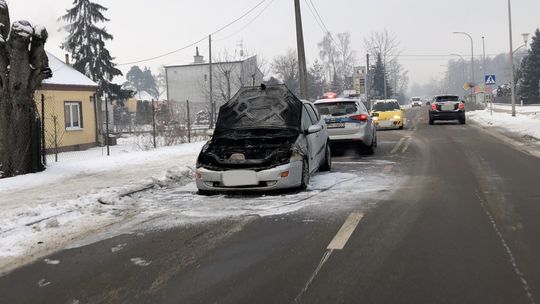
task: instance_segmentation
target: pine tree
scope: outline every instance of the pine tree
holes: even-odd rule
[[[121,89],[121,86],[111,82],[115,76],[121,76],[122,72],[117,68],[113,58],[106,47],[105,42],[113,39],[113,36],[107,32],[106,28],[98,24],[110,21],[102,14],[108,10],[106,7],[89,0],[73,0],[73,7],[67,10],[65,14],[60,19],[69,23],[64,28],[68,33],[66,40],[62,46],[62,48],[70,52],[74,62],[73,67],[99,84],[99,95],[107,94],[113,99],[123,99],[127,98],[130,92]]]
[[[520,80],[519,82],[518,91],[520,98],[526,103],[535,103],[540,101],[540,30],[537,29],[533,38],[530,49],[526,58],[522,62],[518,76]]]
[[[138,92],[145,91],[157,100],[159,99],[159,91],[157,86],[156,79],[149,68],[145,66],[144,70],[137,66],[133,66],[126,75],[127,82],[124,85],[124,87]]]
[[[373,70],[372,77],[372,92],[371,96],[375,98],[381,99],[385,98],[384,86],[386,85],[386,93],[386,97],[393,96],[393,91],[389,84],[388,79],[385,75],[386,71],[385,67],[382,61],[381,54],[378,54],[375,66],[371,69]],[[385,78],[386,78],[386,84],[385,83]]]

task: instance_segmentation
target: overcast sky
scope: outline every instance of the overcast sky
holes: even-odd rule
[[[353,47],[357,52],[360,65],[364,65],[365,52],[362,39],[372,31],[387,29],[399,38],[403,55],[446,55],[457,53],[470,56],[470,42],[465,36],[453,35],[452,31],[467,31],[474,37],[475,53],[482,54],[481,37],[486,36],[486,53],[493,54],[508,51],[507,0],[454,0],[450,1],[428,0],[313,0],[330,32],[351,32]],[[119,64],[155,56],[180,48],[205,36],[238,17],[261,1],[259,0],[121,0],[109,1],[96,1],[110,9],[106,14],[112,20],[106,25],[109,31],[116,38],[107,45]],[[244,30],[238,32],[264,8],[266,4],[238,23],[215,35],[214,50],[236,49],[239,41],[243,41],[244,49],[252,53],[262,54],[268,61],[296,45],[293,0],[274,0],[267,10]],[[71,0],[8,0],[12,20],[25,19],[35,24],[44,24],[50,32],[50,38],[47,49],[54,54],[63,58],[64,53],[58,46],[65,36],[65,32],[57,31],[61,25],[56,19],[73,4]],[[534,31],[540,24],[540,0],[513,0],[514,43],[516,47],[522,44],[521,33]],[[445,70],[444,64],[448,58],[407,56],[401,58],[401,63],[408,69],[412,84],[428,82],[431,77],[440,78]],[[308,9],[304,0],[302,4],[306,49],[309,63],[318,57],[317,43],[322,37],[323,33]],[[161,65],[191,63],[195,48],[191,48],[161,59],[141,64],[157,69]],[[207,59],[207,42],[202,42],[199,47]],[[125,73],[130,66],[121,66]]]

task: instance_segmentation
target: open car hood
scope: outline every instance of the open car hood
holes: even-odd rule
[[[276,86],[247,87],[241,88],[237,94],[228,102],[220,108],[215,130],[214,137],[219,137],[232,131],[237,130],[260,129],[288,129],[300,133],[301,129],[302,103],[285,85],[274,85]]]

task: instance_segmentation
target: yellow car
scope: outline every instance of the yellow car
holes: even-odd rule
[[[373,119],[375,126],[379,129],[404,129],[404,114],[397,100],[382,100],[380,101],[376,101],[373,105],[371,115]]]

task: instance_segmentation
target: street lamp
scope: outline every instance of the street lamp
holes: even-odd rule
[[[511,74],[511,81],[510,85],[511,89],[512,113],[512,117],[516,117],[516,111],[515,107],[516,105],[515,82],[514,59],[513,52],[514,54],[513,43],[512,23],[511,4],[511,0],[508,0],[508,9],[509,31],[509,51],[510,51],[509,55]]]
[[[471,44],[471,75],[472,79],[471,81],[473,84],[475,79],[474,74],[474,43],[473,39],[471,35],[465,32],[453,32],[453,34],[460,34],[465,35],[468,37],[469,37]],[[472,97],[474,88],[471,88],[471,99]]]
[[[526,47],[528,43],[528,38],[530,34],[531,33],[524,33],[520,34],[522,35],[524,42],[524,44],[519,47],[513,51],[515,52],[513,53],[517,53],[517,51],[524,47]]]

